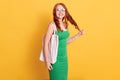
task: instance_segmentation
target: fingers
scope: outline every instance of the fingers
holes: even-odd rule
[[[80,30],[80,34],[83,35],[84,34],[84,30],[82,30],[84,29]]]
[[[50,70],[54,69],[53,68],[51,64],[48,66],[49,71]]]
[[[50,66],[50,70],[54,69],[53,68],[51,64]]]

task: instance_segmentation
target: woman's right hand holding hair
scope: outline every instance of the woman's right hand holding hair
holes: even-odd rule
[[[53,68],[50,62],[46,62],[46,66],[48,70],[52,70]]]
[[[77,34],[78,37],[84,34],[84,30],[82,29],[83,30],[79,30],[79,32]]]

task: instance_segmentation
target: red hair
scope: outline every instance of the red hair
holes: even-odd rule
[[[61,30],[60,27],[59,23],[58,18],[56,15],[56,8],[58,5],[62,5],[64,7],[65,11],[65,15],[62,21],[67,25],[64,27],[68,28],[68,21],[75,26],[75,28],[79,30],[80,32],[80,30],[77,24],[69,13],[66,7],[63,3],[58,3],[54,6],[53,11],[53,15],[54,21],[57,27],[57,28]]]

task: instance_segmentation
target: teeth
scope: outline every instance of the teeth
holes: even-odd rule
[[[61,16],[63,14],[58,14]]]

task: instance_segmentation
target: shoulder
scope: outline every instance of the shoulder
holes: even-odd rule
[[[49,24],[49,26],[55,27],[55,22],[53,21],[52,20]]]
[[[51,21],[48,26],[48,28],[53,30],[56,26],[54,21]]]
[[[52,33],[54,29],[55,25],[54,21],[52,21],[48,24],[47,31],[48,33]]]

